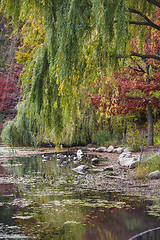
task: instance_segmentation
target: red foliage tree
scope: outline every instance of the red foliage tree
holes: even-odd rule
[[[160,87],[160,47],[159,30],[148,27],[145,38],[143,48],[143,54],[138,54],[138,40],[136,36],[132,41],[133,45],[133,52],[130,53],[131,61],[130,65],[122,72],[119,69],[113,78],[116,80],[117,90],[117,94],[115,98],[115,90],[112,86],[111,81],[106,77],[104,80],[106,84],[106,89],[103,94],[94,94],[91,98],[92,104],[95,108],[100,109],[104,112],[108,111],[112,114],[126,114],[130,112],[137,112],[144,113],[148,111],[148,145],[153,145],[153,116],[152,112],[153,108],[159,111],[160,105],[160,93],[159,95]],[[160,23],[159,10],[154,11],[154,17],[157,21],[158,25]]]
[[[3,120],[5,118],[11,119],[15,117],[16,111],[15,107],[17,104],[19,99],[20,93],[20,84],[18,84],[18,79],[20,75],[21,70],[21,66],[14,63],[10,72],[8,73],[10,74],[4,74],[0,76],[0,112],[1,120]]]

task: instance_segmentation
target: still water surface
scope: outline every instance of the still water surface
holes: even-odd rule
[[[59,240],[125,240],[129,239],[130,237],[148,229],[160,226],[160,218],[147,214],[147,207],[148,203],[138,197],[127,196],[123,193],[119,193],[103,191],[96,191],[93,189],[86,189],[86,176],[78,174],[72,171],[71,167],[64,168],[57,166],[57,156],[51,157],[51,161],[42,162],[42,155],[26,158],[19,158],[5,159],[0,165],[0,239],[37,239],[48,240],[52,239]],[[93,181],[91,173],[87,178],[87,181]]]

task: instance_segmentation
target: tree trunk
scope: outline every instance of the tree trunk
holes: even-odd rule
[[[113,134],[113,130],[111,122],[111,118],[110,117],[106,120],[108,120],[108,126],[109,132],[112,137]]]
[[[154,145],[153,144],[153,118],[152,109],[150,105],[148,105],[148,146]]]
[[[149,104],[148,107],[148,146],[152,146],[153,144],[153,117],[152,108]],[[146,69],[147,77],[147,81],[148,85],[150,83],[149,70],[149,66],[146,62]]]

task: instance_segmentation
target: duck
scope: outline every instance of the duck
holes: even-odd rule
[[[59,154],[57,154],[57,158],[60,159],[66,159],[67,157],[67,155]]]
[[[47,155],[43,154],[45,155],[42,155],[42,161],[44,162],[52,160],[51,159],[51,157]]]
[[[73,160],[75,156],[76,155],[71,154],[73,155],[68,155],[68,159]]]

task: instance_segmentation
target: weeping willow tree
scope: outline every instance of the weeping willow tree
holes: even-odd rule
[[[144,26],[153,24],[146,16],[159,2],[155,0],[144,0],[140,1],[136,0],[48,0],[0,0],[1,8],[8,16],[12,18],[12,23],[15,29],[23,24],[22,31],[23,44],[19,51],[19,59],[24,65],[23,71],[21,75],[22,87],[22,98],[17,107],[18,113],[14,123],[23,143],[28,142],[35,136],[49,134],[52,129],[53,139],[66,141],[66,143],[79,143],[92,141],[94,133],[98,128],[98,120],[99,118],[91,108],[89,103],[83,104],[86,98],[85,93],[88,88],[88,92],[99,91],[99,89],[95,87],[95,83],[99,81],[106,72],[109,65],[116,67],[119,63],[120,56],[127,57],[130,53],[132,36],[136,33],[143,39]],[[23,57],[27,50],[28,54]]]

